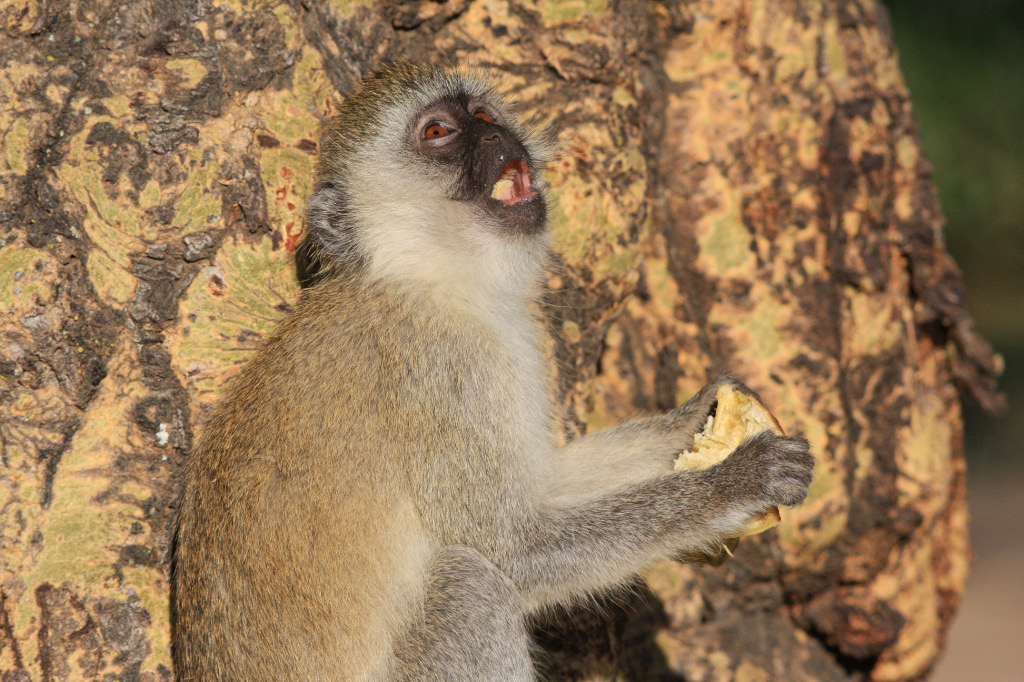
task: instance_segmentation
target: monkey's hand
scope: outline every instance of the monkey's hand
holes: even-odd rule
[[[750,516],[776,507],[800,504],[806,498],[816,459],[810,452],[808,442],[802,437],[785,436],[770,430],[765,430],[741,443],[725,460],[709,468],[706,473],[717,497],[728,511],[726,517],[741,517],[737,527],[726,532],[741,531]]]
[[[711,489],[711,505],[717,512],[709,515],[710,524],[718,534],[718,539],[696,548],[683,550],[675,556],[676,561],[704,563],[717,566],[730,558],[741,536],[761,532],[779,523],[778,506],[799,504],[806,498],[813,475],[814,459],[804,438],[785,436],[772,430],[765,430],[746,440],[722,461],[705,470],[703,483]]]

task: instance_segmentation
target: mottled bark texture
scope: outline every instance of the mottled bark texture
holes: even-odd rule
[[[759,390],[787,430],[806,433],[821,461],[811,498],[776,531],[742,541],[734,559],[718,569],[664,563],[650,569],[650,589],[539,627],[549,673],[570,680],[823,681],[920,679],[932,664],[963,588],[968,558],[959,386],[993,405],[997,360],[970,327],[959,274],[943,248],[940,211],[918,141],[884,11],[872,0],[645,2],[630,0],[269,1],[213,0],[2,0],[0,9],[0,506],[0,680],[170,680],[167,566],[179,472],[213,400],[298,294],[292,259],[312,181],[320,122],[336,98],[384,58],[444,55],[465,63],[491,63],[523,106],[552,122],[563,150],[550,172],[556,198],[552,226],[559,257],[550,278],[551,345],[567,436],[681,402],[718,367],[729,367]]]

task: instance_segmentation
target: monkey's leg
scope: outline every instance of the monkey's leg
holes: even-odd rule
[[[422,619],[416,623],[398,647],[398,681],[410,682],[534,682],[535,675],[529,652],[530,642],[525,626],[523,601],[510,580],[477,551],[463,547],[446,547],[435,555],[429,568]]]

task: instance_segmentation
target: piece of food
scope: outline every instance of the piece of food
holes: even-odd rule
[[[511,196],[514,186],[514,180],[503,176],[494,184],[491,197],[500,200],[508,200]]]
[[[722,461],[745,440],[765,430],[772,430],[782,435],[783,429],[771,414],[756,398],[740,391],[730,385],[720,387],[716,396],[718,404],[714,415],[710,416],[703,431],[695,435],[692,449],[683,453],[676,459],[675,468],[706,469]],[[737,537],[757,534],[776,526],[781,521],[780,510],[776,507],[754,515],[749,519],[745,528]]]
[[[523,159],[513,159],[504,166],[497,180],[492,188],[491,198],[501,201],[505,206],[513,206],[539,196],[537,191],[533,187],[531,183],[531,173],[528,165]]]

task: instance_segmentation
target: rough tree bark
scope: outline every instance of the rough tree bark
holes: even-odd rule
[[[954,382],[992,405],[997,362],[966,316],[959,273],[943,249],[940,209],[920,149],[884,12],[874,0],[646,2],[638,0],[267,1],[213,0],[3,0],[0,4],[0,311],[0,678],[5,682],[64,680],[169,680],[168,550],[180,469],[219,390],[298,295],[290,257],[303,228],[303,203],[311,187],[320,118],[358,78],[387,57],[445,55],[466,63],[492,63],[516,98],[558,129],[562,154],[551,169],[557,261],[550,278],[551,337],[566,436],[683,401],[716,367],[731,367],[762,393],[787,429],[806,433],[821,461],[811,500],[771,533],[743,540],[734,559],[719,569],[665,563],[652,568],[637,596],[545,624],[538,632],[552,676],[584,680],[897,681],[921,679],[934,660],[964,584],[968,558],[960,409]]]

